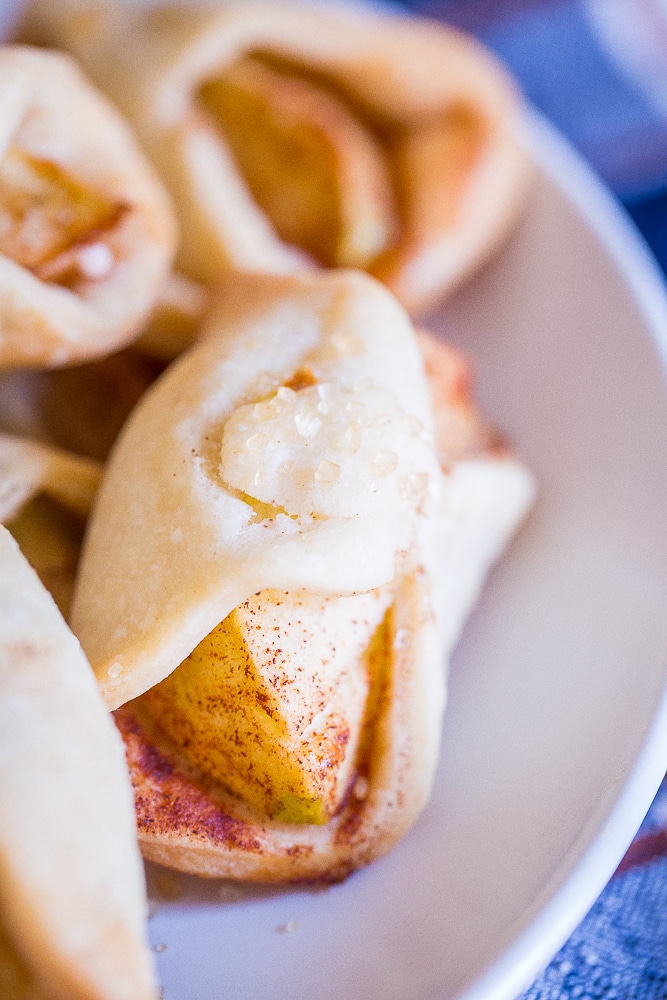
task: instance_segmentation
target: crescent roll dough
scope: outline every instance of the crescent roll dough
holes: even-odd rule
[[[380,278],[412,312],[422,310],[479,265],[505,235],[523,198],[527,168],[516,134],[520,103],[514,86],[490,54],[470,38],[437,23],[357,9],[298,3],[225,2],[203,8],[188,4],[133,9],[127,5],[37,2],[28,25],[34,36],[75,52],[97,81],[127,115],[175,198],[183,231],[178,265],[192,278],[209,283],[227,268],[285,273],[317,264],[363,268]]]
[[[6,529],[0,526],[0,781],[4,803],[0,815],[0,979],[3,997],[48,1000],[156,1000],[157,992],[152,960],[145,937],[146,903],[143,871],[137,847],[132,796],[121,742],[97,690],[92,673],[78,643]]]
[[[168,273],[175,247],[176,229],[170,200],[118,112],[95,90],[68,55],[16,45],[0,49],[0,368],[58,366],[109,353],[137,336]]]
[[[88,530],[73,610],[74,625],[125,740],[136,797],[140,841],[145,857],[203,875],[278,882],[294,879],[338,879],[386,851],[410,826],[428,799],[438,752],[447,655],[487,570],[531,503],[533,481],[523,466],[496,444],[470,406],[465,370],[455,353],[428,339],[421,350],[405,313],[378,283],[356,271],[305,277],[246,276],[230,283],[199,343],[169,368],[137,405],[111,455]],[[434,422],[424,361],[441,411]]]

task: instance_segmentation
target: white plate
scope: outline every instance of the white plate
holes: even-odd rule
[[[660,278],[628,223],[570,150],[538,121],[528,138],[540,168],[529,210],[508,249],[431,321],[474,357],[482,405],[524,454],[537,475],[540,499],[528,523],[492,577],[454,658],[440,769],[434,798],[420,822],[390,856],[326,892],[292,891],[225,898],[225,887],[183,878],[183,898],[159,904],[150,925],[166,1000],[216,1000],[220,997],[281,1000],[509,1000],[546,964],[596,898],[631,840],[667,768],[667,446],[667,392],[664,365],[667,306]],[[157,869],[149,871],[154,894]]]

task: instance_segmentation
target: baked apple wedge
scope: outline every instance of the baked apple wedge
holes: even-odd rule
[[[214,777],[263,814],[283,822],[325,823],[337,812],[349,791],[360,749],[368,699],[375,672],[373,654],[391,598],[389,587],[367,593],[342,597],[263,591],[246,600],[210,632],[174,672],[142,696],[141,702],[194,768]]]
[[[380,144],[347,108],[345,103],[325,88],[274,67],[258,58],[247,56],[234,64],[223,74],[201,85],[200,101],[222,131],[258,205],[264,211],[282,240],[302,249],[326,266],[365,267],[391,244],[397,225],[392,178]]]

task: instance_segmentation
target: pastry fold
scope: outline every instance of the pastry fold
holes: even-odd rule
[[[137,845],[131,785],[127,776],[122,743],[105,708],[79,644],[7,530],[0,526],[0,781],[3,800],[0,821],[0,979],[4,995],[19,1000],[156,1000],[157,990],[152,960],[145,937],[146,901],[143,870]]]
[[[359,273],[341,271],[302,277],[249,276],[230,282],[199,343],[170,367],[134,410],[110,458],[86,537],[72,620],[125,740],[136,799],[140,844],[146,857],[196,874],[272,882],[306,879],[336,880],[385,852],[406,832],[428,800],[437,759],[448,653],[485,575],[530,504],[534,485],[525,467],[500,447],[470,406],[465,369],[455,353],[428,338],[421,349],[405,312],[378,283]],[[282,733],[277,702],[288,701],[297,732],[297,763],[325,748],[324,783],[335,766],[335,746],[348,769],[330,812],[299,790],[296,822],[283,801],[262,807],[237,791],[231,768],[270,732]],[[228,727],[229,773],[214,762],[216,740],[200,713],[220,711],[221,698],[201,673],[202,686],[187,691],[188,671],[221,667],[220,629],[239,650],[238,629],[256,649],[237,669],[239,700],[249,691],[248,677],[263,654],[268,663],[268,686],[247,704],[246,718],[263,717],[258,728],[248,722],[250,746],[238,741],[242,717]],[[309,711],[293,691],[313,687],[339,645],[373,613],[359,676],[368,680],[355,743],[351,718],[342,731],[330,706],[357,666],[348,664]],[[345,632],[295,648],[274,622],[285,622],[281,606],[286,602],[293,628],[314,631],[305,607],[320,602],[324,621],[331,610],[352,616]],[[424,360],[440,413],[434,419]],[[272,779],[270,764],[257,784],[265,792]],[[264,628],[255,642],[255,614]]]
[[[118,111],[96,90],[68,55],[29,47],[9,44],[0,48],[0,368],[61,366],[105,354],[121,347],[139,334],[170,268],[176,244],[176,225],[169,197]]]
[[[210,284],[226,269],[290,272],[318,264],[364,268],[382,280],[413,313],[423,310],[475,269],[505,236],[522,202],[528,170],[517,132],[522,106],[512,81],[492,56],[471,38],[433,22],[359,9],[300,3],[228,2],[206,7],[189,4],[160,6],[141,11],[119,5],[37,0],[26,28],[36,37],[73,51],[129,118],[175,199],[183,232],[178,264],[189,277]]]
[[[267,588],[289,591],[305,589],[321,594],[351,594],[381,586],[394,579],[400,554],[408,551],[421,527],[434,521],[418,512],[437,508],[441,474],[433,444],[433,420],[419,351],[408,316],[378,284],[355,272],[333,272],[305,277],[239,276],[229,283],[198,344],[169,367],[132,412],[110,456],[87,535],[73,612],[79,634],[111,709],[143,692],[167,676],[205,635],[248,596]],[[177,577],[166,570],[175,559],[180,564]]]

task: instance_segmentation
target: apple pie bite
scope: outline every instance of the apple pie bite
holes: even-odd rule
[[[170,366],[136,407],[110,456],[86,538],[71,616],[125,742],[135,792],[140,845],[147,858],[200,875],[273,882],[339,879],[384,853],[406,832],[428,800],[438,753],[448,654],[486,573],[529,507],[534,486],[527,470],[494,436],[472,406],[466,365],[456,352],[414,331],[404,311],[379,283],[361,273],[340,270],[306,276],[236,276],[223,293],[198,344]],[[434,417],[428,380],[436,387]]]
[[[168,4],[141,10],[115,4],[92,4],[87,0],[58,4],[36,0],[26,29],[32,36],[72,50],[128,117],[175,199],[183,234],[177,264],[190,278],[210,284],[228,269],[284,273],[311,267],[359,267],[380,278],[412,313],[423,311],[478,267],[505,237],[521,206],[529,171],[519,136],[522,103],[508,75],[489,52],[470,37],[435,22],[349,6],[228,0],[215,6]]]
[[[17,45],[0,47],[0,296],[2,300],[2,331],[0,335],[0,369],[61,366],[112,352],[137,337],[168,274],[176,244],[176,225],[169,197],[138,147],[128,125],[66,54]]]

